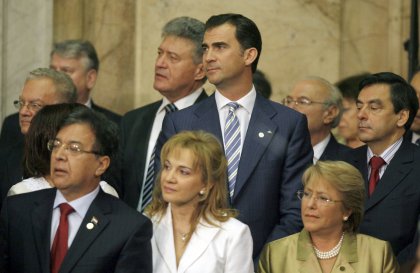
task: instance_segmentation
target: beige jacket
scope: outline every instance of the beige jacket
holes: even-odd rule
[[[389,243],[366,235],[359,234],[355,235],[346,233],[344,237],[341,249],[331,273],[395,273],[399,272],[399,267]],[[309,234],[307,231],[303,230],[301,232],[272,242],[266,245],[262,253],[260,258],[257,272],[262,273],[322,273],[322,270],[313,250]]]

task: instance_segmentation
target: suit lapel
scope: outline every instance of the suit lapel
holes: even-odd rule
[[[238,172],[234,193],[232,200],[233,202],[249,177],[254,170],[275,134],[277,130],[277,126],[271,119],[278,113],[273,110],[270,104],[257,95],[255,103],[243,145],[241,155],[241,159],[239,163]]]
[[[155,227],[153,240],[155,240],[158,252],[159,252],[161,257],[165,263],[167,268],[169,268],[171,272],[177,272],[176,259],[173,231],[171,212],[169,206],[166,213],[160,221],[154,224]],[[155,222],[155,218],[153,221]]]
[[[161,105],[162,101],[159,101],[155,106],[148,111],[144,113],[144,114],[140,119],[136,120],[135,126],[139,127],[132,130],[137,134],[130,139],[136,139],[136,143],[132,146],[134,146],[134,151],[136,162],[134,166],[137,166],[136,171],[136,182],[139,183],[139,189],[141,189],[142,185],[146,162],[147,153],[151,131],[155,117],[160,105]]]
[[[360,171],[364,179],[365,185],[365,189],[368,189],[368,181],[367,154],[367,144],[363,146],[355,149],[351,151],[352,158],[350,159],[350,163]],[[368,198],[368,193],[366,190],[366,194],[365,197]]]
[[[105,195],[101,189],[89,208],[69,249],[60,269],[60,273],[71,272],[72,269],[90,246],[101,233],[105,229],[109,222],[109,220],[106,215],[111,212],[111,206],[106,202]],[[97,222],[92,229],[87,229],[87,224],[90,223],[93,218],[96,218]]]
[[[197,117],[196,124],[193,124],[192,128],[199,128],[208,132],[210,132],[214,135],[219,139],[222,144],[223,140],[220,124],[219,116],[217,106],[215,100],[214,94],[208,99],[203,101],[200,105],[194,112],[194,115]]]
[[[404,141],[387,168],[378,183],[371,197],[366,202],[365,210],[367,210],[379,202],[389,194],[400,183],[404,180],[406,176],[410,173],[413,168],[413,164],[414,157],[413,152],[414,144],[412,144],[408,141]]]
[[[37,253],[33,255],[38,255],[38,260],[40,261],[41,271],[44,272],[50,272],[50,242],[52,211],[56,190],[52,189],[53,190],[49,190],[47,198],[46,198],[40,202],[36,202],[34,208],[32,212],[32,230],[35,242]]]
[[[200,222],[192,236],[184,253],[180,261],[178,268],[178,273],[182,273],[186,272],[193,263],[202,256],[218,232],[219,228],[211,226],[202,222]]]

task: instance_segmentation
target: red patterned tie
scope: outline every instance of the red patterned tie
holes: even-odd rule
[[[369,163],[371,168],[371,171],[369,181],[369,196],[371,196],[379,180],[379,169],[386,163],[381,157],[373,156],[370,161]]]
[[[68,247],[68,215],[75,211],[68,203],[63,203],[58,206],[60,206],[60,220],[59,224],[53,243],[51,250],[51,273],[58,273],[67,251]]]

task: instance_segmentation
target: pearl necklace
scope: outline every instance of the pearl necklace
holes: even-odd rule
[[[324,260],[326,259],[330,259],[337,256],[341,248],[343,239],[344,237],[344,233],[343,233],[338,243],[335,247],[330,250],[325,252],[321,251],[318,249],[313,245],[314,250],[316,255],[318,259]]]

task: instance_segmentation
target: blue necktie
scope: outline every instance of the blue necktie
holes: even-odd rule
[[[144,182],[142,190],[141,195],[144,198],[141,198],[137,208],[138,211],[143,212],[146,206],[151,202],[155,176],[154,168],[155,160],[156,145],[155,145],[150,158],[147,170],[146,178]],[[165,109],[166,113],[168,113],[173,112],[178,110],[176,106],[172,103],[171,104],[167,104],[164,109]]]
[[[224,131],[224,140],[225,152],[228,163],[228,184],[229,194],[232,199],[234,191],[237,175],[238,167],[240,159],[240,149],[241,141],[240,126],[239,121],[235,113],[240,106],[237,102],[231,102],[227,104],[229,108],[228,116],[226,120]]]

